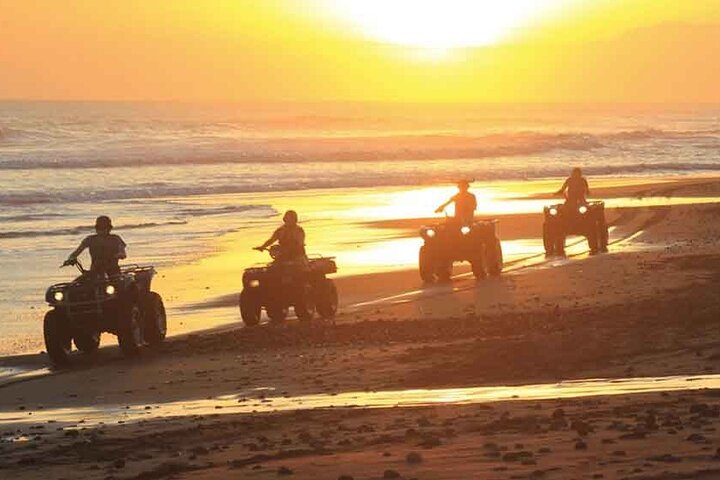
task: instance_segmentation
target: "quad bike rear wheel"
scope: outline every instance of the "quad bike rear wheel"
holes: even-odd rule
[[[471,261],[471,266],[474,277],[479,280],[485,278],[486,278],[487,274],[485,270],[485,262],[483,258],[477,258]]]
[[[598,229],[594,223],[587,233],[587,237],[588,245],[590,250],[590,254],[593,255],[597,254],[599,251],[598,243],[599,245],[599,234]]]
[[[435,278],[433,264],[431,253],[427,247],[423,245],[420,247],[419,254],[419,259],[418,263],[420,276],[423,282],[427,283],[431,283],[435,281]]]
[[[100,332],[94,331],[77,331],[73,333],[73,342],[78,350],[86,354],[94,353],[99,348],[100,340]]]
[[[144,302],[143,314],[144,330],[144,335],[145,339],[150,346],[156,346],[163,342],[166,336],[167,330],[167,319],[165,307],[161,296],[155,292],[149,292]]]
[[[143,341],[143,320],[140,308],[135,301],[128,300],[128,304],[122,309],[119,321],[118,340],[121,351],[126,356],[133,356],[138,354]]]
[[[609,234],[609,229],[603,218],[599,223],[599,247],[600,251],[605,253],[608,252]]]
[[[259,324],[260,320],[262,306],[259,298],[257,292],[243,289],[239,297],[239,304],[241,316],[243,323],[247,326],[255,326]]]
[[[566,239],[566,235],[564,231],[558,228],[553,235],[553,245],[554,255],[562,257],[566,257],[565,247]]]
[[[295,314],[300,321],[311,321],[314,315],[316,306],[314,301],[312,289],[310,285],[305,285],[299,293],[298,298],[294,306]]]
[[[486,246],[486,251],[485,264],[487,265],[488,273],[492,276],[498,276],[501,274],[503,266],[503,259],[501,241],[496,238],[492,240],[490,244]]]
[[[55,310],[49,310],[44,317],[44,339],[47,352],[52,362],[58,366],[65,366],[70,362],[71,342],[72,338],[69,330],[65,316]]]
[[[329,319],[334,317],[338,309],[338,294],[336,286],[333,280],[325,278],[320,281],[316,286],[316,309],[321,318],[325,319]]]

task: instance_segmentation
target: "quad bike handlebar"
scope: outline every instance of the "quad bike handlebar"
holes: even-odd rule
[[[82,274],[86,273],[87,271],[83,266],[81,262],[77,259],[69,259],[64,262],[63,263],[60,267],[61,268],[69,266],[75,266],[80,272]]]
[[[252,249],[261,252],[267,251],[273,260],[277,259],[280,255],[280,246],[276,244],[269,247],[255,247]]]

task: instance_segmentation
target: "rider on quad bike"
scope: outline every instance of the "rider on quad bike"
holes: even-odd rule
[[[111,234],[112,223],[109,217],[101,216],[96,219],[96,234],[86,237],[62,266],[75,265],[82,274],[72,281],[51,285],[46,292],[45,299],[51,308],[45,315],[43,328],[46,350],[52,362],[57,366],[69,364],[73,342],[78,350],[84,353],[92,353],[99,348],[101,333],[110,333],[117,336],[121,351],[127,355],[135,355],[144,344],[152,346],[158,345],[164,340],[167,330],[167,317],[161,296],[150,288],[155,271],[153,266],[126,265],[119,267],[118,260],[126,258],[125,243],[119,236]],[[85,249],[89,249],[92,262],[91,270],[85,270],[77,258]]]
[[[566,199],[566,205],[576,207],[587,203],[587,198],[590,194],[589,186],[586,178],[582,176],[582,172],[579,167],[575,167],[572,171],[571,176],[567,178],[560,189],[555,193],[558,195],[564,195]]]
[[[248,268],[243,275],[243,287],[239,299],[239,303],[242,320],[248,327],[259,324],[262,309],[264,309],[272,322],[283,322],[291,306],[299,320],[309,321],[316,312],[323,318],[332,318],[338,309],[338,295],[334,282],[325,276],[338,271],[333,257],[307,257],[305,250],[305,232],[298,224],[298,214],[290,209],[283,217],[284,224],[274,232],[269,239],[255,250],[261,251],[268,250],[273,261],[267,265]]]
[[[92,262],[90,272],[99,275],[118,275],[120,272],[118,261],[126,258],[126,245],[120,236],[110,233],[113,227],[111,220],[108,216],[100,216],[96,218],[95,226],[96,234],[85,237],[76,250],[72,252],[68,258],[62,265],[67,266],[74,265],[78,257],[85,249],[89,249]]]
[[[466,180],[462,180],[457,183],[458,193],[453,196],[446,202],[439,206],[435,211],[435,213],[442,213],[450,204],[455,203],[455,220],[459,223],[465,225],[471,224],[473,222],[475,211],[477,208],[477,200],[474,194],[470,193],[469,190],[470,182]]]
[[[607,252],[608,244],[608,227],[605,216],[605,206],[603,201],[587,201],[590,192],[587,180],[582,175],[581,169],[576,167],[572,171],[571,176],[567,178],[560,189],[554,193],[558,195],[563,194],[566,200],[564,204],[547,205],[544,209],[543,240],[546,256],[565,256],[565,245],[566,237],[570,235],[579,235],[587,238],[591,254]]]
[[[426,283],[432,283],[437,280],[444,282],[450,281],[454,262],[470,262],[473,273],[478,280],[488,275],[499,276],[503,266],[501,242],[497,236],[497,220],[475,220],[474,216],[477,205],[476,197],[468,191],[470,182],[464,180],[457,183],[459,192],[438,208],[435,213],[442,213],[451,203],[455,203],[455,215],[446,222],[420,228],[420,233],[424,244],[420,247],[418,265],[420,277]]]
[[[305,233],[302,227],[298,226],[298,214],[293,210],[288,210],[283,217],[283,225],[277,229],[267,241],[260,246],[254,248],[255,250],[264,251],[269,247],[277,242],[279,244],[280,250],[278,261],[285,263],[297,263],[301,264],[306,262],[307,258],[305,250]]]

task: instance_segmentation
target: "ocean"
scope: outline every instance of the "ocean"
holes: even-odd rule
[[[96,215],[111,215],[119,233],[128,240],[132,262],[153,262],[161,270],[202,261],[218,249],[228,234],[244,230],[254,239],[277,223],[283,199],[304,192],[370,191],[380,187],[423,187],[449,184],[460,177],[485,182],[564,177],[572,166],[581,166],[590,178],[677,176],[720,172],[720,106],[616,107],[456,105],[304,104],[277,105],[169,103],[31,102],[0,102],[0,338],[0,355],[39,349],[45,287],[72,275],[57,267],[90,229]],[[170,305],[181,310],[182,302],[169,298]]]

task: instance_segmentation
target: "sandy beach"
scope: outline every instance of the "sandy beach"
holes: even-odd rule
[[[196,1],[0,0],[0,480],[466,480],[720,480],[720,67],[720,0],[663,1],[639,0],[230,0]],[[449,268],[450,252],[473,260]]]
[[[613,225],[610,254],[589,257],[583,243],[573,246],[567,259],[528,258],[509,263],[503,277],[477,282],[458,268],[452,284],[423,287],[413,269],[338,278],[344,311],[331,323],[265,325],[252,329],[232,327],[180,336],[134,360],[123,360],[114,346],[91,357],[78,357],[71,369],[15,378],[0,387],[0,478],[194,479],[231,478],[373,479],[552,478],[712,479],[720,476],[719,334],[720,213],[717,202],[672,205],[672,197],[720,197],[720,180],[703,178],[604,188],[596,193],[605,197],[652,196],[665,198],[667,205],[615,209],[608,213]],[[540,215],[520,214],[501,217],[503,239],[537,237]],[[47,365],[44,354],[2,358],[2,368],[37,368]],[[377,225],[412,234],[424,220],[388,219]],[[571,388],[574,381],[601,378],[617,381]],[[529,386],[485,392],[474,387]],[[235,302],[234,298],[218,297],[211,302]]]

